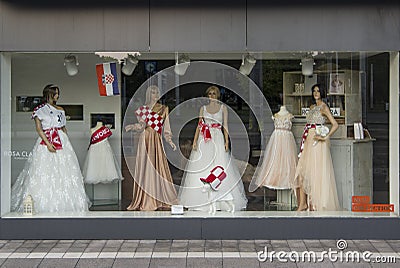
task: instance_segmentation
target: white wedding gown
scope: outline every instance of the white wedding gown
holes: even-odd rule
[[[184,173],[179,193],[179,200],[181,205],[191,210],[209,211],[209,203],[217,201],[217,210],[228,210],[229,208],[226,203],[218,201],[233,201],[236,211],[245,209],[247,204],[243,183],[234,157],[230,153],[225,151],[223,131],[218,128],[214,128],[210,127],[211,137],[210,141],[205,142],[204,137],[200,134],[197,142],[198,146],[198,150],[192,150],[189,160]],[[219,187],[217,191],[210,190],[206,192],[202,190],[204,185],[200,178],[205,178],[209,175],[211,170],[218,165],[223,167],[227,175]],[[220,109],[217,113],[213,114],[208,113],[204,105],[203,117],[206,124],[223,124],[223,110],[222,105]]]
[[[23,201],[27,195],[31,195],[34,202],[34,210],[36,213],[57,212],[82,212],[87,211],[90,204],[84,189],[83,179],[78,160],[67,135],[60,129],[58,131],[62,146],[62,149],[56,151],[55,153],[48,151],[47,146],[40,144],[42,138],[38,138],[32,151],[32,155],[28,159],[24,168],[20,174],[12,187],[11,202],[11,211],[23,212]],[[41,121],[43,129],[58,128],[65,126],[65,114],[63,110],[59,110],[47,104],[34,111],[32,117],[38,117]]]

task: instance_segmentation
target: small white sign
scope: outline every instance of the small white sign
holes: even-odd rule
[[[330,108],[330,110],[332,114],[335,118],[335,116],[340,116],[340,107],[332,107],[334,108]]]
[[[330,108],[330,110],[333,116],[335,117],[340,116],[340,107],[332,107],[334,108]],[[306,116],[310,109],[308,108],[301,108],[301,114],[302,116]]]
[[[302,116],[306,116],[310,109],[311,108],[301,108],[301,114]]]
[[[182,205],[172,205],[171,208],[171,215],[182,215],[184,214],[184,210]]]

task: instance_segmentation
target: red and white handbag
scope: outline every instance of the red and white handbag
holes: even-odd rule
[[[208,183],[213,190],[217,191],[219,186],[226,177],[226,174],[223,167],[219,166],[216,166],[215,168],[211,170],[210,175],[207,176],[207,178],[200,178],[200,180],[204,183]]]

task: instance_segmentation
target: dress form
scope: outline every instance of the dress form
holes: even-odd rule
[[[101,121],[97,121],[96,125],[94,126],[96,127],[91,128],[91,133],[93,133],[97,130],[103,126],[103,122]]]
[[[281,106],[280,109],[281,110],[277,113],[281,116],[284,116],[288,114],[289,114],[289,113],[286,108],[285,106]]]

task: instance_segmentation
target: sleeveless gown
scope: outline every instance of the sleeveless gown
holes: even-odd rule
[[[249,187],[249,191],[252,192],[261,186],[267,187],[273,189],[288,189],[292,188],[293,181],[295,174],[297,162],[297,150],[294,137],[291,131],[293,114],[288,113],[287,115],[281,116],[279,114],[275,114],[273,118],[275,129],[270,138],[263,157],[263,161],[261,165]]]
[[[233,157],[230,153],[225,151],[225,142],[222,130],[217,128],[210,128],[211,140],[207,142],[204,141],[204,137],[200,134],[197,142],[198,146],[197,150],[192,150],[189,160],[184,173],[179,194],[179,203],[190,210],[208,211],[210,202],[221,201],[233,201],[236,210],[242,210],[246,208],[247,202],[243,185],[238,168]],[[222,182],[217,191],[203,192],[203,182],[200,181],[200,178],[205,178],[209,175],[211,170],[218,165],[222,166],[225,170],[227,176]],[[205,105],[203,116],[205,123],[209,125],[214,124],[219,124],[223,125],[223,111],[222,104],[220,110],[214,114],[208,113]],[[217,209],[222,210],[228,210],[229,208],[221,202],[217,202]]]
[[[308,196],[309,204],[313,206],[314,210],[319,211],[336,211],[340,209],[338,198],[333,165],[330,150],[330,143],[329,139],[323,142],[320,141],[316,143],[314,139],[315,133],[315,129],[309,129],[308,135],[304,144],[304,148],[301,154],[297,167],[295,177],[294,188],[302,187],[305,192]],[[323,125],[325,122],[325,118],[321,115],[321,106],[314,106],[308,113],[306,118],[308,124],[319,124]]]
[[[118,163],[110,144],[108,138],[106,138],[99,142],[90,145],[84,164],[83,168],[83,172],[84,182],[87,184],[110,183],[119,180],[123,179]]]

